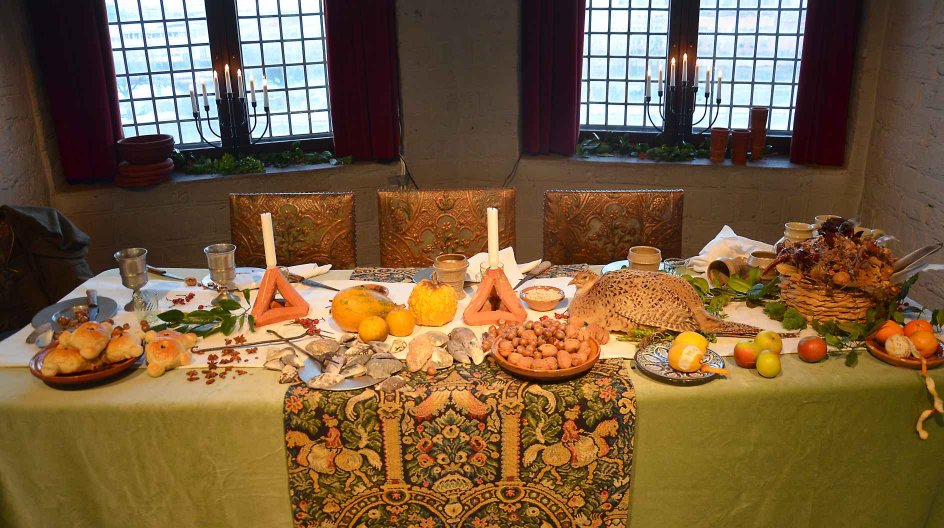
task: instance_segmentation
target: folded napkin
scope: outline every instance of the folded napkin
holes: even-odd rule
[[[265,272],[264,269],[252,267],[236,267],[235,288],[240,290],[258,288]],[[319,266],[313,263],[290,266],[287,267],[289,273],[300,276],[306,279],[321,275],[325,273],[331,269],[332,265],[328,264]],[[212,282],[209,274],[203,278],[203,284],[208,284]]]
[[[700,273],[705,272],[708,266],[713,261],[724,257],[735,258],[740,257],[746,259],[751,252],[760,250],[767,251],[773,251],[772,245],[737,235],[729,226],[725,225],[714,239],[703,248],[698,255],[689,259],[689,267]]]
[[[520,265],[516,261],[513,248],[507,247],[499,251],[499,259],[506,276],[513,285],[540,262],[540,259],[535,261]],[[467,272],[466,280],[472,282],[481,282],[481,265],[488,263],[488,255],[486,251],[473,256],[468,259],[469,265]]]

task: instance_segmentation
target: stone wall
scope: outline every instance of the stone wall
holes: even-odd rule
[[[861,217],[865,224],[879,226],[900,239],[894,246],[898,251],[907,251],[938,241],[944,241],[944,3],[918,0],[905,0],[889,11],[877,96],[874,129],[869,150]],[[925,304],[936,306],[944,305],[944,273],[933,272],[923,275],[914,292],[915,299]],[[944,262],[944,254],[933,257],[935,262]]]

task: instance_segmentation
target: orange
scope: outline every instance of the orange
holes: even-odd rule
[[[680,344],[687,345],[693,345],[700,349],[703,353],[707,353],[708,341],[703,335],[690,331],[686,331],[681,333],[672,341],[672,345]]]
[[[389,329],[386,322],[383,318],[374,315],[364,318],[360,323],[358,327],[358,334],[362,341],[366,342],[373,341],[384,341],[388,337]]]
[[[903,335],[904,332],[901,326],[892,320],[888,320],[877,330],[871,335],[880,343],[884,344],[887,339],[893,335]]]
[[[398,337],[402,337],[410,335],[414,330],[416,323],[415,316],[407,309],[400,307],[393,310],[387,315],[385,319],[391,334]]]
[[[935,336],[931,331],[919,330],[908,336],[908,337],[922,356],[926,358],[935,354],[938,349],[938,342]]]
[[[929,321],[922,319],[917,319],[907,323],[904,327],[904,335],[909,336],[918,331],[924,331],[933,332],[933,328]]]

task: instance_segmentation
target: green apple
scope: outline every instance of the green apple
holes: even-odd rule
[[[742,341],[735,346],[734,351],[734,356],[736,364],[741,368],[750,369],[755,368],[758,354],[761,352],[761,348],[753,341]]]
[[[779,334],[773,331],[760,331],[757,335],[754,341],[760,348],[762,350],[768,350],[776,354],[780,354],[782,350],[782,340]]]
[[[780,357],[778,353],[775,353],[769,350],[764,350],[757,356],[756,366],[757,372],[762,376],[768,378],[773,378],[780,374],[782,369]]]

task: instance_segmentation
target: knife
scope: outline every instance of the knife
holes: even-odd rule
[[[300,283],[310,287],[323,288],[337,292],[341,291],[338,289],[333,287],[309,278],[304,278],[298,275],[294,274],[289,274],[289,278],[291,281]]]
[[[548,261],[542,261],[528,272],[525,275],[514,287],[513,290],[516,290],[527,281],[532,279],[544,272],[552,266],[552,263]]]
[[[174,275],[164,270],[148,265],[147,270],[151,273],[170,279],[177,280],[186,282],[184,278]]]
[[[99,314],[99,309],[97,295],[97,291],[93,289],[87,289],[86,292],[87,300],[88,316],[88,320],[93,322],[97,321],[97,318]]]

